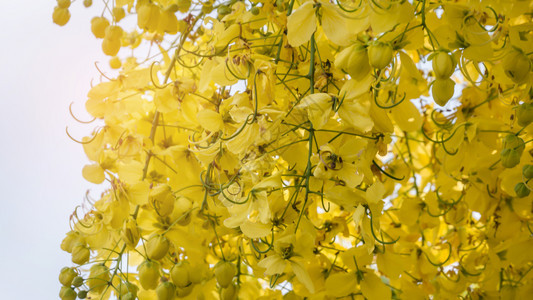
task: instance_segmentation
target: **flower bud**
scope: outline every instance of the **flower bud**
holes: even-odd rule
[[[455,82],[449,78],[445,79],[437,79],[433,82],[432,89],[432,93],[435,103],[441,106],[445,106],[452,97],[454,93]]]
[[[138,267],[138,271],[139,281],[144,290],[148,290],[155,289],[158,285],[159,280],[160,276],[159,264],[154,261],[146,260]]]
[[[72,286],[76,287],[80,287],[82,284],[83,286],[84,280],[82,276],[77,276],[73,279],[72,284]]]
[[[231,13],[231,8],[225,5],[221,5],[217,8],[217,12],[219,16],[224,16]]]
[[[63,268],[62,268],[60,273],[59,275],[59,279],[60,283],[64,286],[70,287],[72,284],[73,279],[77,276],[77,275],[76,271],[73,268],[65,267]]]
[[[236,267],[233,263],[226,261],[221,261],[215,266],[214,270],[215,278],[218,284],[223,288],[225,288],[229,286],[232,282],[234,276],[235,276],[237,269],[236,271]]]
[[[76,264],[80,265],[84,264],[89,261],[90,257],[90,251],[88,247],[87,247],[83,244],[80,243],[78,244],[72,248],[71,257],[72,262]]]
[[[346,48],[339,53],[337,55],[335,59],[335,66],[345,72],[349,74],[352,78],[357,80],[362,78],[366,76],[369,72],[370,68],[369,60],[367,50],[362,44],[357,43],[353,45]]]
[[[154,208],[158,215],[164,217],[169,215],[173,212],[174,208],[174,203],[176,199],[172,193],[170,187],[167,185],[159,185],[153,189],[150,193],[150,202]]]
[[[71,253],[73,248],[77,243],[81,242],[81,238],[78,232],[72,231],[70,231],[62,241],[60,246],[62,250]]]
[[[138,227],[135,220],[131,219],[128,219],[124,224],[121,233],[121,237],[122,239],[129,248],[132,249],[136,247],[140,239],[140,235]]]
[[[72,288],[67,286],[63,286],[60,290],[59,296],[61,300],[75,300],[77,296],[77,294]]]
[[[502,60],[502,64],[505,74],[512,80],[516,83],[520,83],[524,82],[527,78],[529,74],[531,67],[529,58],[525,54],[518,50],[512,48]]]
[[[114,56],[119,52],[121,45],[120,40],[113,40],[106,38],[105,37],[102,43],[102,50],[104,53],[105,54],[109,56]]]
[[[68,9],[67,8],[55,7],[53,13],[52,18],[53,16],[53,22],[58,25],[60,26],[64,26],[69,20],[71,15]]]
[[[525,165],[522,170],[522,175],[523,173],[524,178],[529,179],[533,178],[533,165]]]
[[[432,65],[433,71],[437,79],[447,79],[454,73],[456,64],[451,54],[443,51],[439,51],[433,56],[432,61]]]
[[[89,277],[86,281],[87,286],[93,291],[97,293],[101,293],[105,288],[107,286],[110,279],[110,276],[108,267],[102,264],[94,264],[90,269]]]
[[[259,15],[260,11],[258,7],[254,6],[250,9],[250,11],[252,14],[253,15]]]
[[[188,11],[192,3],[191,0],[179,0],[177,1],[177,5],[178,7],[180,12],[185,13]]]
[[[87,296],[88,292],[84,290],[82,290],[78,292],[78,298],[81,299],[85,299]]]
[[[57,0],[57,3],[58,7],[63,8],[69,8],[71,4],[71,1],[69,0]]]
[[[170,243],[166,237],[162,235],[155,235],[150,238],[146,244],[146,253],[149,259],[158,260],[164,257],[167,253],[169,249],[170,245]]]
[[[119,22],[121,20],[125,17],[125,12],[124,8],[120,7],[114,7],[112,11],[113,13],[113,18],[115,22]]]
[[[503,149],[514,149],[520,152],[520,154],[522,153],[525,147],[525,143],[524,143],[523,139],[520,138],[513,134],[508,134],[504,139],[502,145]]]
[[[521,182],[520,182],[515,185],[514,190],[517,195],[518,198],[523,198],[529,196],[530,192],[530,190],[525,183]]]
[[[116,26],[114,25],[112,26],[108,26],[105,30],[105,38],[111,40],[116,40],[120,41],[123,35],[123,30],[120,26]]]
[[[182,261],[174,266],[171,271],[171,276],[172,280],[177,287],[183,288],[191,284],[190,277],[190,264],[186,261]]]
[[[115,56],[110,59],[109,64],[112,69],[119,69],[122,65],[122,63],[119,57]]]
[[[94,17],[91,21],[91,30],[93,34],[96,38],[104,38],[106,33],[106,30],[109,25],[109,21],[106,18],[102,17]]]
[[[208,1],[206,2],[204,2],[201,9],[202,13],[207,14],[211,13],[213,9],[213,4]]]
[[[134,300],[138,297],[137,296],[130,292],[127,293],[123,296],[122,296],[121,300]]]
[[[137,24],[139,28],[144,29],[150,32],[154,31],[157,28],[159,21],[160,10],[158,6],[152,3],[141,4],[137,9]]]
[[[519,105],[516,110],[517,122],[520,126],[524,127],[530,124],[533,120],[533,104],[531,103],[526,103]]]
[[[176,287],[172,282],[162,282],[156,289],[156,292],[158,300],[173,300],[175,295]]]
[[[119,299],[123,299],[127,294],[131,294],[132,296],[136,297],[138,291],[138,287],[134,284],[130,282],[125,282],[121,281],[117,288],[117,292],[119,296]]]
[[[84,0],[83,3],[84,7],[88,8],[88,7],[92,6],[92,0]]]
[[[521,153],[514,149],[513,149],[506,148],[501,151],[500,155],[502,164],[505,168],[512,168],[519,164],[520,162]]]
[[[389,65],[392,59],[393,51],[392,46],[387,43],[375,42],[368,47],[368,52],[369,62],[371,66],[378,69],[382,69]]]
[[[175,34],[177,33],[179,28],[178,21],[176,14],[169,10],[163,10],[160,14],[157,30],[158,33],[162,34],[166,33],[171,34]]]

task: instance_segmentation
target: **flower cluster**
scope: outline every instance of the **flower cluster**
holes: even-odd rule
[[[109,189],[71,217],[71,227],[60,247],[72,256],[73,266],[60,270],[61,299],[326,299],[377,299],[480,298],[525,299],[533,293],[533,230],[533,197],[530,193],[533,175],[533,82],[531,56],[533,52],[533,1],[319,0],[244,0],[240,1],[154,0],[106,0],[104,12],[91,20],[91,29],[119,76],[102,81],[89,91],[85,109],[102,124],[80,142],[91,163],[83,168],[83,177],[93,184],[106,183]],[[58,0],[52,19],[60,26],[69,21],[70,0]],[[136,20],[136,28],[126,28],[125,20]],[[150,48],[150,55],[145,59],[141,48]]]

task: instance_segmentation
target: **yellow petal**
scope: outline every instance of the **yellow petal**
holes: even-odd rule
[[[177,110],[179,106],[178,100],[172,93],[173,86],[169,85],[163,89],[160,89],[155,92],[154,101],[157,110],[162,113],[168,113]]]
[[[316,17],[315,13],[314,4],[312,1],[308,1],[295,10],[293,12],[287,19],[287,28],[288,32],[287,37],[289,44],[293,47],[297,47],[309,41],[312,35],[316,29]]]
[[[408,100],[404,100],[403,102],[393,108],[392,109],[392,116],[397,125],[399,126],[402,131],[406,131],[408,132],[420,130],[422,123],[422,118],[420,112],[412,102]]]
[[[105,179],[105,175],[104,171],[99,164],[92,164],[90,165],[86,165],[83,167],[82,174],[84,178],[88,181],[92,183],[98,184],[102,183]]]
[[[309,291],[309,292],[314,293],[315,291],[314,285],[308,272],[304,267],[302,262],[295,262],[291,261],[291,264],[293,271],[298,279]]]
[[[399,13],[398,9],[398,5],[396,4],[386,10],[377,8],[371,10],[370,17],[370,22],[372,30],[375,34],[381,33],[392,30],[398,23]]]
[[[148,197],[150,189],[149,188],[150,183],[142,181],[144,182],[139,182],[130,186],[127,190],[129,198],[130,201],[134,204],[139,205],[143,205],[147,203],[148,201]]]
[[[364,99],[359,99],[355,101],[348,101],[344,102],[338,112],[341,119],[352,127],[361,132],[367,132],[371,130],[374,124],[372,120],[369,115],[370,106],[370,102]]]
[[[136,183],[141,180],[142,175],[144,166],[144,164],[140,162],[133,160],[127,163],[122,162],[118,164],[118,173],[120,180],[129,184],[133,184]]]
[[[369,204],[375,204],[382,200],[385,193],[385,188],[383,184],[379,181],[375,181],[366,191],[366,198]]]
[[[384,284],[378,276],[371,272],[367,272],[364,277],[360,284],[361,286],[361,290],[364,296],[369,300],[387,300],[391,299],[391,289]]]
[[[255,223],[248,220],[246,220],[240,227],[240,228],[243,233],[243,234],[252,239],[255,239],[264,237],[270,234],[271,230],[270,226],[266,224],[259,223]]]
[[[328,120],[331,112],[331,101],[332,99],[330,95],[325,93],[318,93],[307,96],[301,100],[300,107],[307,107],[308,117],[315,129],[320,129],[324,127]]]
[[[321,6],[322,8],[321,12],[322,14],[321,24],[324,31],[329,40],[338,45],[343,46],[348,45],[351,41],[350,37],[354,31],[348,29],[346,22],[346,19],[341,16],[338,11],[336,5],[329,3],[323,2]]]
[[[222,129],[223,125],[223,123],[222,116],[218,113],[212,110],[206,109],[199,111],[196,116],[199,124],[204,128],[209,131],[213,132],[217,132]]]
[[[374,79],[370,73],[362,79],[358,80],[351,79],[346,81],[341,89],[339,93],[339,98],[349,99],[353,99],[358,97],[370,91],[370,87]]]
[[[265,258],[258,262],[258,266],[266,269],[265,273],[263,274],[268,275],[280,274],[284,272],[286,267],[285,260],[284,260],[278,255],[272,255]]]

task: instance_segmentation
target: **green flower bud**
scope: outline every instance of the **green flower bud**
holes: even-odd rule
[[[180,12],[185,13],[188,11],[191,6],[191,0],[178,0],[177,4],[179,8]]]
[[[237,270],[236,271],[236,267],[233,263],[226,261],[221,261],[215,266],[214,270],[215,278],[218,284],[223,288],[227,288],[232,282],[233,278],[236,274]]]
[[[83,244],[78,244],[72,248],[72,253],[71,259],[73,263],[80,265],[84,264],[89,261],[90,257],[90,251],[88,247]]]
[[[88,292],[84,290],[82,290],[78,292],[78,298],[81,299],[85,299],[87,296]]]
[[[174,266],[171,271],[171,276],[172,280],[177,287],[183,288],[191,284],[190,277],[190,264],[186,261],[182,261]]]
[[[516,135],[512,134],[508,134],[508,135],[504,137],[502,144],[503,148],[513,148],[517,146],[519,146],[519,142],[521,142],[517,139],[519,139]]]
[[[127,293],[123,296],[122,296],[121,300],[134,300],[138,297],[137,296],[130,292]]]
[[[158,215],[164,217],[170,215],[174,209],[174,205],[176,198],[172,193],[170,187],[167,185],[159,185],[153,189],[150,193],[150,202],[156,211]]]
[[[530,190],[525,183],[521,182],[520,182],[515,185],[514,190],[517,195],[518,198],[522,198],[526,197],[530,194]]]
[[[154,261],[146,260],[138,267],[138,271],[139,281],[144,290],[148,290],[155,289],[158,285],[159,280],[160,276],[159,264]]]
[[[70,287],[72,284],[73,279],[77,276],[77,274],[75,270],[71,268],[67,267],[63,267],[65,268],[62,268],[60,273],[59,275],[59,279],[60,283],[64,286]]]
[[[162,282],[156,289],[156,293],[159,300],[170,300],[174,299],[176,288],[176,286],[171,282]]]
[[[516,110],[516,114],[518,123],[520,126],[524,127],[530,124],[533,120],[533,104],[529,103],[525,103],[520,105],[519,105]]]
[[[166,237],[162,235],[155,235],[150,238],[146,244],[146,250],[148,258],[155,260],[158,260],[163,258],[167,253],[169,249],[170,245],[170,243]]]
[[[76,292],[70,287],[66,286],[62,286],[60,290],[59,296],[61,300],[75,300],[77,296]]]
[[[502,164],[505,168],[512,168],[519,164],[520,162],[521,153],[514,149],[510,149],[506,148],[502,150],[500,155]]]
[[[126,295],[127,294],[131,294],[135,297],[137,296],[138,288],[136,285],[130,282],[125,282],[121,281],[117,288],[117,292],[120,297],[118,298],[123,299]]]
[[[58,7],[63,8],[69,8],[71,4],[71,1],[69,0],[57,0],[57,3]]]
[[[79,233],[74,231],[70,231],[62,241],[60,246],[62,250],[71,253],[74,246],[78,244],[82,239],[79,234]]]
[[[207,2],[203,4],[202,7],[201,11],[205,14],[208,14],[212,12],[213,8],[212,4],[208,2]]]
[[[79,286],[83,285],[84,280],[83,277],[79,276],[77,276],[73,279],[72,284],[72,286],[77,287],[81,287]]]
[[[255,6],[251,8],[250,11],[253,15],[258,15],[260,12],[259,8]]]
[[[339,53],[337,55],[335,59],[335,66],[351,76],[353,80],[354,79],[358,80],[364,78],[370,71],[370,67],[367,49],[361,44],[357,43],[346,48]]]
[[[217,8],[217,12],[219,16],[224,16],[231,13],[231,8],[225,5],[222,5]]]
[[[445,106],[452,97],[454,93],[455,82],[449,78],[444,79],[437,79],[433,82],[432,89],[432,93],[434,100],[437,104],[441,106]]]
[[[128,219],[124,224],[121,233],[121,237],[122,239],[130,249],[131,249],[135,248],[138,243],[140,239],[140,233],[138,227],[134,219]]]
[[[451,54],[443,51],[439,51],[432,58],[432,65],[433,71],[437,79],[447,79],[454,73],[456,64]]]
[[[389,65],[392,59],[393,51],[392,46],[387,43],[375,42],[368,47],[368,52],[369,62],[371,66],[378,69],[382,69]]]
[[[533,178],[533,165],[525,165],[522,170],[522,175],[523,173],[524,178],[529,179]]]

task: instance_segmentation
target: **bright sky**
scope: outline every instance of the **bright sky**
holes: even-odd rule
[[[80,145],[70,140],[65,133],[65,127],[69,126],[71,133],[79,138],[89,133],[94,125],[79,125],[69,116],[68,105],[73,102],[73,111],[82,119],[89,119],[84,112],[85,97],[90,87],[91,79],[98,82],[98,73],[94,67],[94,61],[101,61],[100,65],[107,69],[107,60],[100,50],[100,44],[90,33],[90,18],[100,13],[97,8],[85,9],[80,1],[73,2],[70,22],[63,28],[52,23],[52,12],[56,0],[19,0],[15,1],[1,0],[3,14],[0,18],[0,90],[2,94],[0,101],[2,113],[0,119],[0,188],[1,194],[0,223],[0,254],[2,265],[0,272],[0,299],[57,299],[60,287],[58,276],[61,267],[71,264],[69,254],[60,250],[60,243],[69,228],[68,220],[76,205],[81,204],[87,189],[97,190],[95,186],[83,180],[81,170],[87,160]]]

